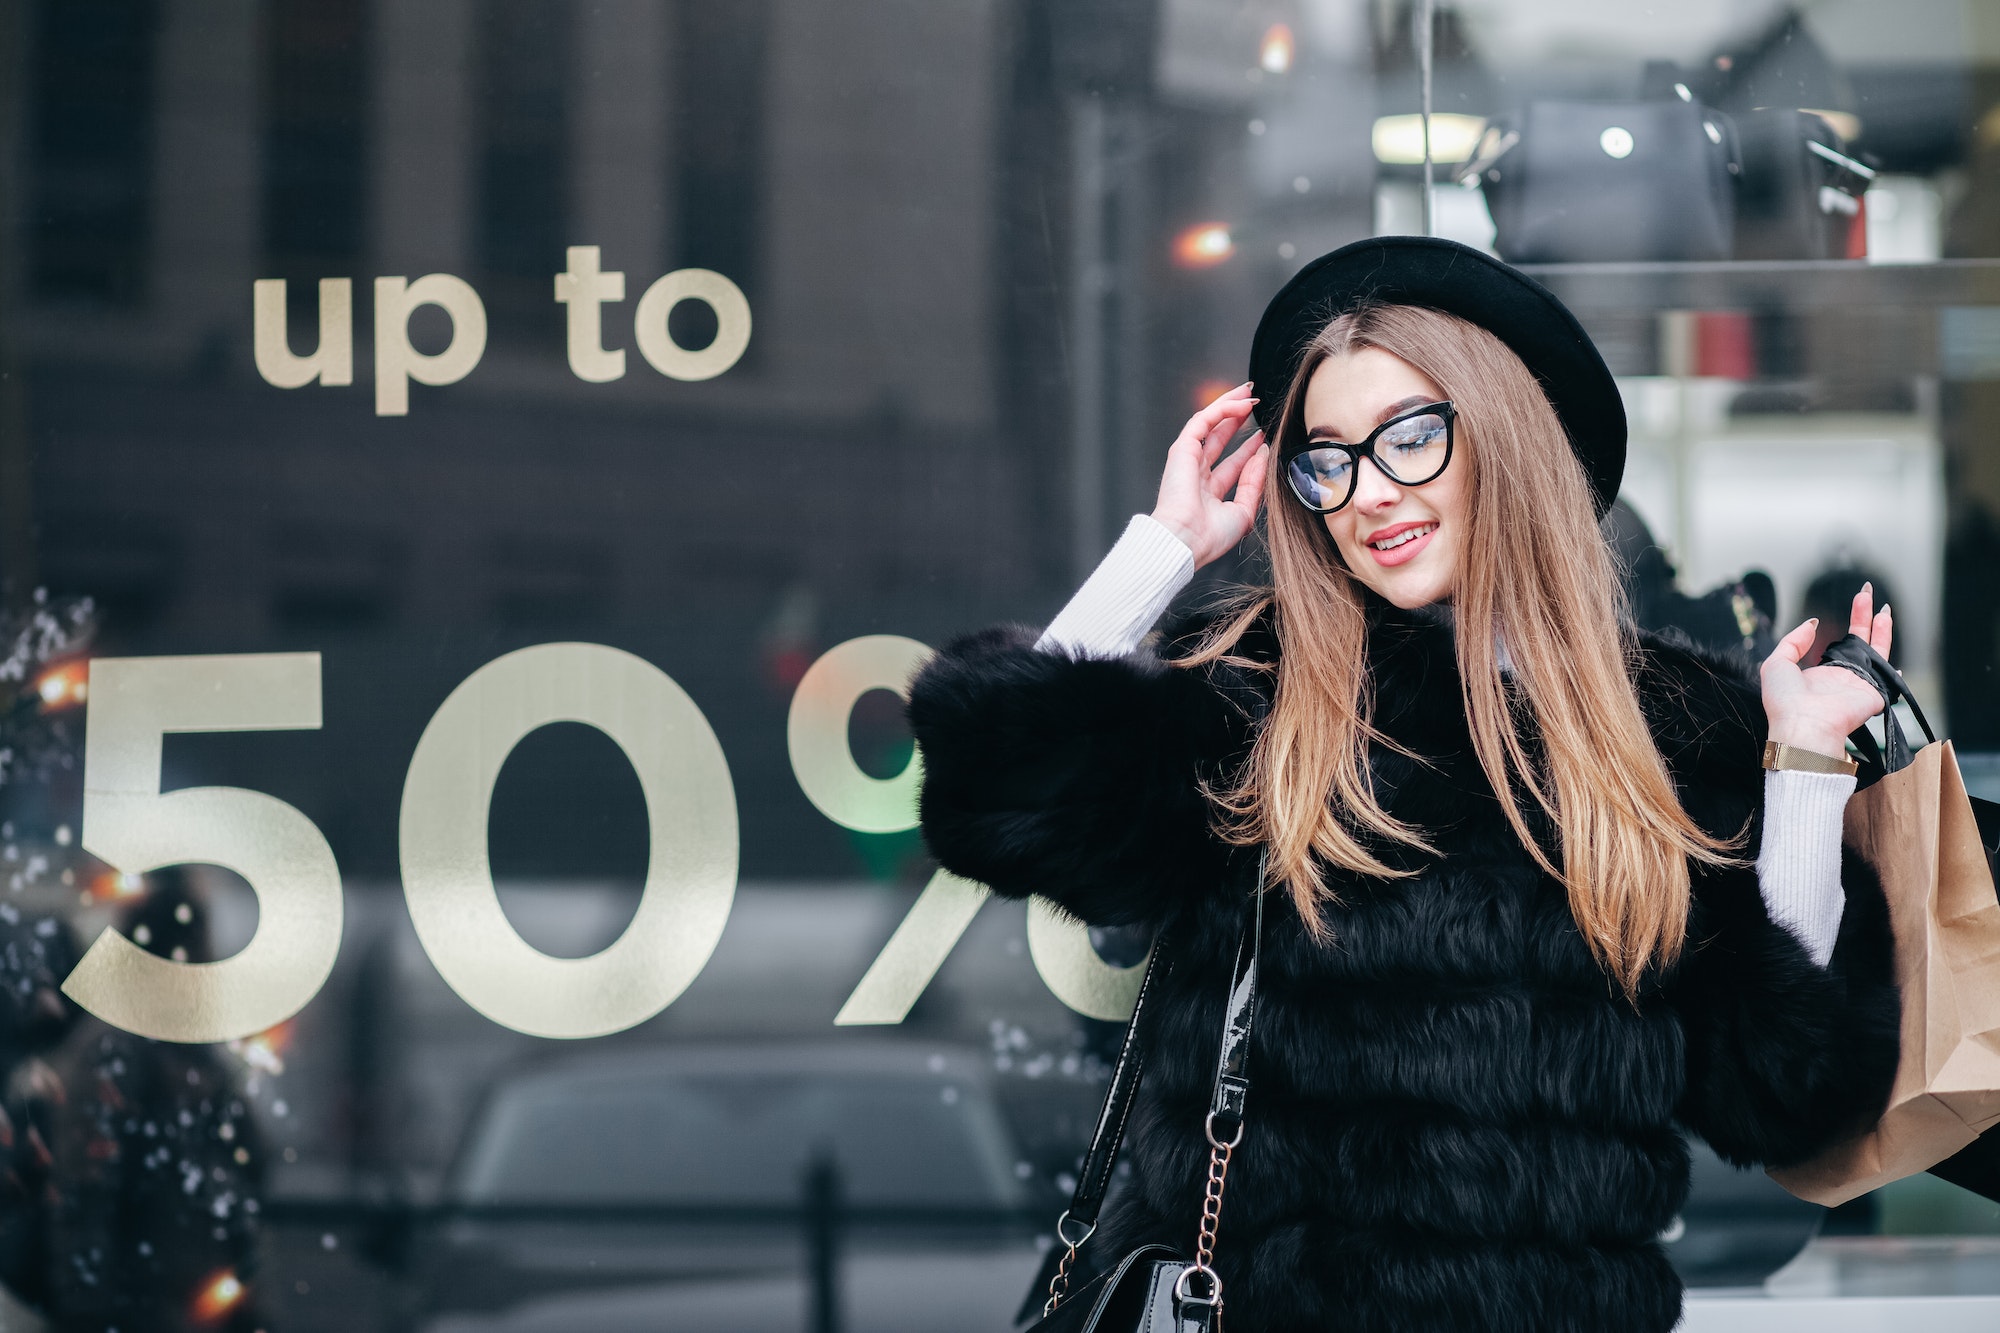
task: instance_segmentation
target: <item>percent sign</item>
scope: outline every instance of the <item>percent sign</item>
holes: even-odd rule
[[[787,741],[794,772],[806,796],[826,817],[851,830],[878,835],[915,829],[923,760],[916,750],[901,773],[881,780],[864,772],[854,760],[848,738],[849,719],[856,701],[872,690],[885,689],[907,699],[908,682],[934,651],[918,641],[897,635],[871,635],[848,640],[823,654],[801,679],[788,714]],[[989,888],[939,868],[834,1019],[837,1025],[900,1024],[990,895]],[[1049,990],[1072,1010],[1097,1019],[1122,1022],[1131,1015],[1145,963],[1120,968],[1103,962],[1090,942],[1087,929],[1037,896],[1027,904],[1027,938],[1033,963]]]

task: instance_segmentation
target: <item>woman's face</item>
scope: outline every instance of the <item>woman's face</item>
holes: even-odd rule
[[[1464,537],[1468,489],[1468,444],[1461,420],[1455,433],[1451,461],[1440,476],[1418,487],[1394,482],[1368,459],[1361,462],[1352,500],[1323,519],[1346,565],[1358,579],[1395,606],[1408,609],[1449,598],[1455,590]],[[1395,355],[1377,348],[1363,348],[1324,360],[1309,378],[1304,401],[1304,423],[1309,439],[1359,443],[1383,421],[1421,405],[1444,400],[1445,396],[1429,377]]]

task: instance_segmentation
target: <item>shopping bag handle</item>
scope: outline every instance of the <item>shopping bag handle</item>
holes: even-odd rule
[[[1821,663],[1837,665],[1855,673],[1876,689],[1883,699],[1885,743],[1879,747],[1864,725],[1848,737],[1865,761],[1885,774],[1899,771],[1912,761],[1913,751],[1893,707],[1899,700],[1908,704],[1927,741],[1936,742],[1936,734],[1900,672],[1860,636],[1851,633],[1831,644],[1822,654]]]

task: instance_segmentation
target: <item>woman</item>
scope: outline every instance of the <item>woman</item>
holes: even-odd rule
[[[914,681],[908,712],[924,756],[923,829],[942,863],[1007,895],[1043,894],[1088,923],[1166,927],[1175,964],[1148,1005],[1147,1077],[1124,1142],[1134,1177],[1088,1247],[1101,1262],[1148,1241],[1190,1246],[1208,1157],[1202,1130],[1248,862],[1269,849],[1269,893],[1247,1133],[1231,1167],[1216,1264],[1233,1330],[1662,1330],[1679,1320],[1682,1290],[1660,1243],[1689,1192],[1685,1126],[1742,1165],[1793,1163],[1868,1125],[1883,1107],[1896,1061],[1898,1012],[1880,887],[1838,847],[1841,809],[1854,781],[1839,770],[1846,735],[1880,707],[1873,690],[1837,668],[1799,669],[1812,622],[1786,636],[1755,688],[1724,666],[1620,625],[1615,570],[1596,523],[1623,471],[1624,421],[1615,384],[1580,328],[1549,292],[1506,266],[1451,242],[1399,237],[1352,245],[1309,266],[1272,302],[1253,349],[1253,380],[1198,413],[1169,451],[1159,497],[1041,640],[1001,629],[952,643]],[[1245,535],[1264,496],[1273,583],[1154,652],[1133,650],[1176,589]],[[1891,616],[1862,593],[1850,627],[1886,649]],[[1254,409],[1269,432],[1222,456]],[[1780,767],[1759,769],[1768,736]]]

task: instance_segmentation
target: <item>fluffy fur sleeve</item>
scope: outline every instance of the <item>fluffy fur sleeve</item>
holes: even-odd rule
[[[1704,876],[1690,927],[1689,948],[1673,987],[1686,1036],[1686,1087],[1681,1118],[1723,1157],[1739,1165],[1791,1166],[1871,1126],[1885,1108],[1899,1054],[1899,997],[1894,980],[1887,910],[1879,885],[1868,866],[1848,853],[1842,858],[1846,905],[1830,966],[1819,969],[1789,932],[1769,920],[1751,873]]]
[[[1900,1009],[1885,899],[1873,871],[1856,857],[1844,853],[1842,873],[1845,907],[1830,965],[1818,968],[1793,934],[1769,918],[1751,864],[1696,872],[1686,950],[1666,989],[1684,1024],[1686,1081],[1681,1118],[1723,1157],[1740,1165],[1792,1165],[1869,1126],[1885,1106],[1897,1063]],[[1757,689],[1744,675],[1679,646],[1649,642],[1640,679],[1642,701],[1687,812],[1711,835],[1747,833],[1743,848],[1753,855],[1761,834],[1763,712]]]
[[[962,637],[943,648],[912,682],[907,713],[925,764],[919,809],[926,843],[944,866],[1012,898],[1039,893],[1091,925],[1157,924],[1194,894],[1221,883],[1226,848],[1210,833],[1211,809],[1198,788],[1203,776],[1218,773],[1241,739],[1242,717],[1210,684],[1204,671],[1171,667],[1145,651],[1116,660],[1076,660],[1034,649],[1032,632],[1002,629]]]

